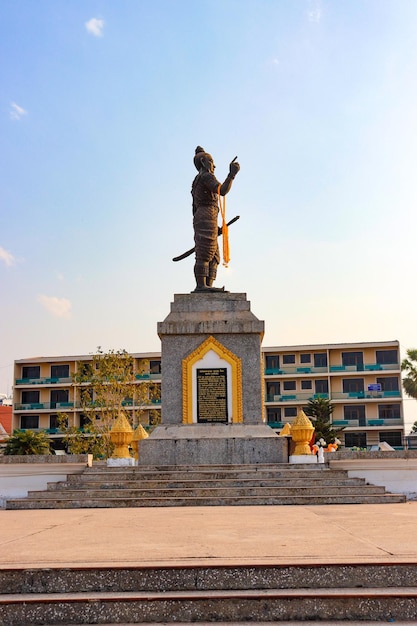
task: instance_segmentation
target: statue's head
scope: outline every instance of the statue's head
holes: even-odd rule
[[[208,153],[200,146],[196,147],[194,159],[194,164],[196,168],[199,172],[203,170],[213,173],[215,168],[213,157]]]

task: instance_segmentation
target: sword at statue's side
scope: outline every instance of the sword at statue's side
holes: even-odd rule
[[[195,252],[195,247],[193,247],[193,248],[178,256],[171,259],[175,262],[182,260],[186,258]],[[240,216],[236,216],[226,224],[229,226],[235,222],[240,218]],[[218,232],[218,236],[222,235],[221,234],[221,227],[219,227]]]

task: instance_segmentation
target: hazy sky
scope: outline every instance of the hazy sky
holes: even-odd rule
[[[11,391],[13,360],[24,357],[91,353],[97,347],[145,351],[160,350],[155,324],[166,317],[174,294],[193,290],[193,257],[176,264],[170,259],[193,246],[190,186],[195,173],[192,157],[198,143],[215,156],[217,178],[224,180],[230,160],[237,154],[242,168],[227,199],[227,217],[242,216],[230,230],[231,265],[221,271],[217,283],[234,292],[246,292],[254,313],[266,322],[265,346],[296,344],[400,339],[402,352],[417,345],[415,267],[417,176],[417,0],[37,0],[0,0],[0,392]],[[407,420],[417,419],[415,400],[405,400]]]

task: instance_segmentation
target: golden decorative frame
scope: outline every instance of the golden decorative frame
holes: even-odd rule
[[[182,422],[185,424],[193,424],[192,377],[192,369],[195,363],[200,360],[211,350],[217,354],[217,356],[225,361],[230,365],[232,374],[232,423],[243,423],[242,381],[242,374],[241,359],[234,354],[212,336],[210,336],[182,361],[182,375],[183,415]]]

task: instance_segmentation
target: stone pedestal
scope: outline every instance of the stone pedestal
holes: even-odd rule
[[[163,322],[158,323],[158,334],[161,340],[162,368],[162,424],[184,424],[183,387],[187,383],[183,378],[183,361],[202,345],[205,340],[212,337],[240,360],[242,389],[243,423],[250,424],[258,424],[262,422],[263,408],[263,393],[261,377],[261,343],[264,332],[264,322],[259,320],[250,310],[250,304],[246,299],[246,294],[218,293],[206,293],[176,294],[169,314]]]
[[[290,455],[289,458],[289,463],[292,464],[317,464],[317,456],[313,454],[308,455],[304,455],[303,454],[299,455]]]
[[[158,323],[158,333],[161,339],[162,371],[162,424],[153,431],[149,438],[140,442],[139,464],[202,464],[271,463],[288,461],[288,444],[285,438],[280,438],[264,423],[263,396],[263,366],[261,360],[261,344],[265,325],[251,311],[245,293],[206,293],[176,294],[169,314],[163,322]]]
[[[278,437],[271,428],[264,424],[252,425],[237,424],[219,425],[195,424],[191,425],[176,425],[158,426],[146,440],[140,442],[139,465],[212,465],[278,463],[288,463],[288,439],[284,437]]]

